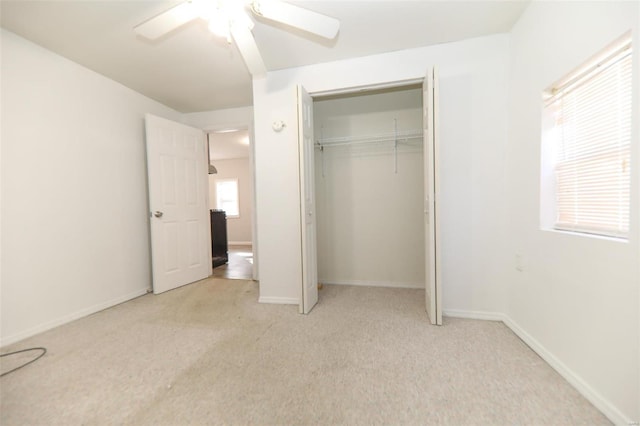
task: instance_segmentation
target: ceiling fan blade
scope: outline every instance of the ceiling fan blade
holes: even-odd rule
[[[165,34],[198,17],[200,11],[192,1],[186,1],[134,27],[135,32],[144,37],[152,40],[160,37]]]
[[[254,38],[248,27],[241,25],[233,25],[230,30],[233,38],[240,52],[249,71],[252,76],[261,76],[267,73],[266,67],[261,56]]]
[[[257,15],[273,21],[280,22],[285,24],[317,35],[329,39],[333,39],[337,34],[340,24],[339,20],[331,17],[277,0],[254,0],[251,6],[252,11]]]

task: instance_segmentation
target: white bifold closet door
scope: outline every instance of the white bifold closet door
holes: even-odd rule
[[[442,325],[442,297],[440,271],[440,252],[438,218],[438,160],[439,147],[438,128],[438,81],[437,70],[434,68],[428,71],[423,83],[423,129],[424,145],[423,149],[424,161],[424,186],[425,196],[424,209],[425,231],[425,287],[426,311],[432,324]]]
[[[315,206],[314,157],[313,120],[313,100],[302,86],[297,86],[298,123],[300,199],[300,212],[302,259],[302,285],[300,301],[300,313],[308,314],[318,301],[317,252]]]
[[[153,281],[153,293],[158,294],[210,276],[212,271],[210,222],[208,206],[208,153],[206,147],[204,131],[148,114],[145,117],[149,193],[151,246]]]

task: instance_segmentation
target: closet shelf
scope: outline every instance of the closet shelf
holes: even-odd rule
[[[422,139],[423,135],[423,131],[420,129],[416,129],[412,130],[409,130],[376,134],[372,135],[356,136],[343,137],[325,138],[317,140],[316,145],[318,148],[327,147],[338,146],[356,144],[375,143],[391,141],[394,142],[405,142],[411,139]]]

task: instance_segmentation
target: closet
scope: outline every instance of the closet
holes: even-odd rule
[[[401,87],[313,98],[313,112],[315,148],[314,153],[318,282],[336,284],[425,288],[425,247],[423,129],[423,99],[422,84]]]

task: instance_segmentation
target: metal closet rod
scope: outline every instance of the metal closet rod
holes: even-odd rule
[[[340,145],[360,144],[373,143],[390,141],[405,142],[411,139],[423,138],[423,134],[422,130],[410,130],[408,131],[400,131],[396,133],[387,133],[363,136],[341,137],[320,139],[316,142],[316,146],[321,147],[342,146]]]

